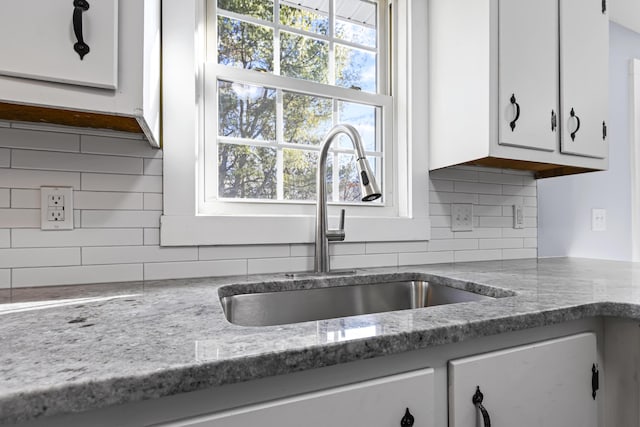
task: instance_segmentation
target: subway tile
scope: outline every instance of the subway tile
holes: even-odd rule
[[[429,174],[430,178],[435,179],[443,180],[466,181],[477,181],[478,176],[478,172],[475,170],[467,170],[459,168],[445,168],[440,170],[431,171]]]
[[[144,230],[143,239],[144,245],[159,245],[160,243],[160,230],[157,228],[145,228]]]
[[[244,275],[247,274],[247,260],[222,260],[220,261],[205,261],[183,262],[159,263],[150,263],[144,265],[144,280],[154,280],[198,277]]]
[[[120,211],[98,210],[82,210],[81,217],[82,227],[87,228],[159,228],[161,212],[157,211]]]
[[[9,128],[11,125],[11,123],[7,121],[0,121],[0,127],[5,128]]]
[[[498,184],[491,184],[472,182],[454,182],[454,191],[458,193],[490,194],[499,195],[503,194],[503,186]]]
[[[491,250],[480,250],[458,251],[454,251],[454,261],[457,262],[488,261],[489,260],[500,260],[502,256],[502,250],[498,249]]]
[[[430,241],[428,247],[429,251],[444,251],[467,250],[478,249],[478,239],[444,239],[442,240],[434,240]]]
[[[521,249],[503,249],[503,259],[516,259],[533,258],[537,258],[537,248],[523,248]]]
[[[523,208],[524,216],[527,217],[537,217],[538,215],[537,207],[526,206]]]
[[[495,249],[518,248],[523,248],[524,242],[522,238],[507,238],[503,239],[479,239],[479,249]]]
[[[366,254],[385,253],[400,253],[423,252],[427,251],[428,242],[424,241],[408,241],[404,242],[370,242],[366,243]]]
[[[506,205],[523,204],[523,197],[519,196],[515,196],[507,195],[509,196],[501,195],[479,195],[479,204],[484,205]]]
[[[13,268],[43,266],[57,266],[80,265],[80,248],[37,248],[29,249],[13,248],[11,249],[0,249],[0,268]]]
[[[509,217],[513,218],[513,205],[503,205],[502,207],[501,205],[502,212],[502,216]]]
[[[171,247],[149,246],[112,246],[110,247],[86,247],[82,248],[82,265],[107,264],[141,263],[160,262],[187,261],[196,261],[198,258],[198,247]]]
[[[537,192],[536,187],[526,186],[518,186],[502,185],[502,194],[504,195],[525,196],[532,197],[536,196]]]
[[[75,208],[73,213],[74,215],[74,228],[77,228],[75,229],[81,228],[81,212],[83,211],[76,209]]]
[[[508,174],[519,175],[533,178],[533,172],[531,171],[526,170],[508,169],[502,169],[503,174]]]
[[[11,150],[8,149],[0,148],[0,167],[8,168],[10,167],[11,155]]]
[[[163,210],[163,195],[158,193],[144,193],[143,204],[143,208],[146,210]]]
[[[436,191],[453,192],[454,190],[454,186],[453,181],[447,180],[430,179],[429,181],[429,185],[430,191]]]
[[[314,256],[314,244],[290,244],[290,256],[295,257],[305,257]]]
[[[478,204],[479,196],[478,194],[464,193],[438,192],[429,192],[429,199],[430,203],[467,203]]]
[[[114,191],[150,193],[162,193],[162,176],[130,175],[100,174],[86,173],[82,173],[82,190],[107,191]]]
[[[5,188],[0,188],[0,208],[9,208],[11,203],[11,193],[9,189]]]
[[[143,203],[143,193],[107,192],[78,191],[74,193],[74,206],[76,209],[91,210],[142,210],[144,206]]]
[[[41,171],[35,170],[4,169],[0,169],[0,186],[9,188],[38,189],[42,186],[70,186],[77,190],[80,190],[80,173],[74,172]]]
[[[430,217],[431,221],[431,226],[435,228],[450,228],[451,226],[451,217],[449,216],[432,216]]]
[[[11,231],[8,229],[0,229],[0,248],[9,248],[11,245]]]
[[[280,273],[299,272],[312,271],[314,267],[314,257],[289,257],[287,258],[263,258],[248,259],[248,274],[261,274]]]
[[[537,217],[526,217],[525,215],[524,220],[524,227],[527,228],[533,228],[537,227]]]
[[[64,153],[14,149],[12,152],[12,158],[11,162],[12,168],[18,169],[53,170],[60,171],[83,172],[110,173],[119,174],[142,174],[143,170],[143,160],[138,158],[109,156],[86,154]]]
[[[288,244],[282,245],[247,245],[213,246],[204,246],[199,248],[199,260],[213,260],[236,259],[259,258],[282,258],[290,256],[290,249]]]
[[[502,237],[502,229],[498,228],[475,228],[471,231],[460,231],[454,232],[454,238],[459,239],[469,239],[476,238],[480,239],[489,238],[498,238]]]
[[[432,240],[437,239],[446,239],[453,238],[455,233],[451,231],[450,228],[432,228],[431,231],[431,238]]]
[[[520,229],[506,228],[502,228],[502,237],[507,238],[537,238],[537,228],[528,228]]]
[[[144,158],[144,175],[163,175],[163,161],[160,159],[150,159]]]
[[[537,243],[537,238],[525,238],[523,239],[524,243],[524,247],[527,248],[537,248],[538,244]]]
[[[35,122],[26,122],[12,121],[10,127],[16,129],[30,130],[49,133],[63,133],[75,135],[93,135],[113,137],[119,137],[131,140],[140,140],[145,137],[141,134],[116,131],[107,129],[87,128],[69,126]]]
[[[335,270],[341,269],[366,268],[392,266],[394,267],[398,265],[398,254],[372,254],[370,255],[343,255],[331,256],[330,262],[331,268]]]
[[[445,251],[441,252],[432,252],[410,253],[402,253],[398,254],[398,263],[400,266],[441,263],[452,263],[454,260],[454,255],[453,251]]]
[[[502,207],[500,206],[477,205],[473,207],[473,212],[474,216],[502,216]]]
[[[526,207],[536,207],[537,205],[537,197],[524,197],[523,200],[523,205]]]
[[[135,140],[113,137],[97,136],[83,135],[80,140],[81,144],[81,152],[86,153],[125,156],[151,158],[162,158],[162,150],[151,147],[147,141],[141,140]]]
[[[43,231],[39,229],[17,229],[12,231],[12,247],[16,248],[39,247],[73,247],[142,245],[143,243],[143,235],[141,229],[101,229],[77,228],[73,230],[53,231]]]
[[[36,209],[40,209],[40,189],[11,189],[11,208]]]
[[[365,243],[359,243],[347,242],[349,243],[341,242],[336,242],[329,245],[329,255],[357,255],[366,253]]]
[[[41,220],[40,209],[0,209],[0,225],[5,228],[39,228]]]
[[[478,182],[485,183],[501,184],[516,185],[523,185],[524,181],[524,177],[520,175],[507,174],[490,172],[478,172]]]
[[[38,268],[22,268],[13,270],[13,288],[34,286],[65,285],[117,282],[134,281],[143,280],[143,268],[142,264],[125,264],[123,265],[108,265],[86,266],[60,267]]]
[[[9,269],[0,269],[0,288],[3,289],[9,289],[11,286],[11,270]],[[4,302],[3,301],[3,297],[1,295],[0,297],[0,303]]]
[[[508,227],[513,225],[513,219],[510,217],[506,217],[501,216],[497,217],[479,217],[480,222],[479,223],[480,227],[492,228],[496,228]]]
[[[71,152],[78,152],[80,145],[80,136],[67,133],[55,133],[42,131],[8,128],[0,128],[0,146],[8,148],[54,151]]]
[[[429,206],[429,212],[430,216],[444,216],[451,215],[451,205],[449,204],[437,204],[431,203]]]

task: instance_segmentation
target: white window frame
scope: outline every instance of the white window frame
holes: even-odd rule
[[[245,212],[241,214],[228,212],[204,215],[199,211],[200,180],[199,155],[204,137],[204,95],[206,27],[206,0],[163,0],[163,96],[164,214],[161,218],[161,246],[309,243],[314,241],[314,204],[291,204],[284,213]],[[388,152],[394,163],[393,189],[385,189],[385,196],[391,203],[392,209],[361,206],[347,206],[346,242],[429,240],[430,224],[428,212],[427,109],[427,6],[424,0],[394,0],[395,54],[392,84],[394,121],[392,152]],[[330,223],[335,220],[342,205],[329,207]]]

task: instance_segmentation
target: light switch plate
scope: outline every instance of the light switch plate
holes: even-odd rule
[[[516,229],[523,229],[524,227],[524,217],[523,206],[521,205],[513,205],[513,228]]]
[[[473,231],[473,204],[452,204],[451,215],[451,231]]]
[[[73,187],[47,187],[43,186],[41,189],[41,230],[72,230],[74,218],[73,211]]]

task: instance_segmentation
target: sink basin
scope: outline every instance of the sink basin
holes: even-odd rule
[[[488,300],[494,298],[467,291],[424,281],[406,281],[342,286],[233,295],[220,298],[228,322],[244,326],[265,326],[287,324],[391,311],[421,308],[454,303]]]

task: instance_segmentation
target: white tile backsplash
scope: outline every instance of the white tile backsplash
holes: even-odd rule
[[[159,218],[162,210],[162,151],[152,148],[136,135],[59,127],[51,128],[12,123],[0,129],[0,288],[105,282],[306,271],[313,267],[313,244],[294,244],[160,248]],[[431,241],[345,243],[331,244],[332,268],[358,268],[536,257],[537,250],[537,208],[536,183],[531,173],[469,166],[460,166],[431,172],[430,188]],[[40,231],[40,186],[74,186],[74,231]],[[474,203],[474,231],[453,233],[450,228],[451,203]],[[518,230],[512,228],[512,204],[524,205],[525,228]]]

